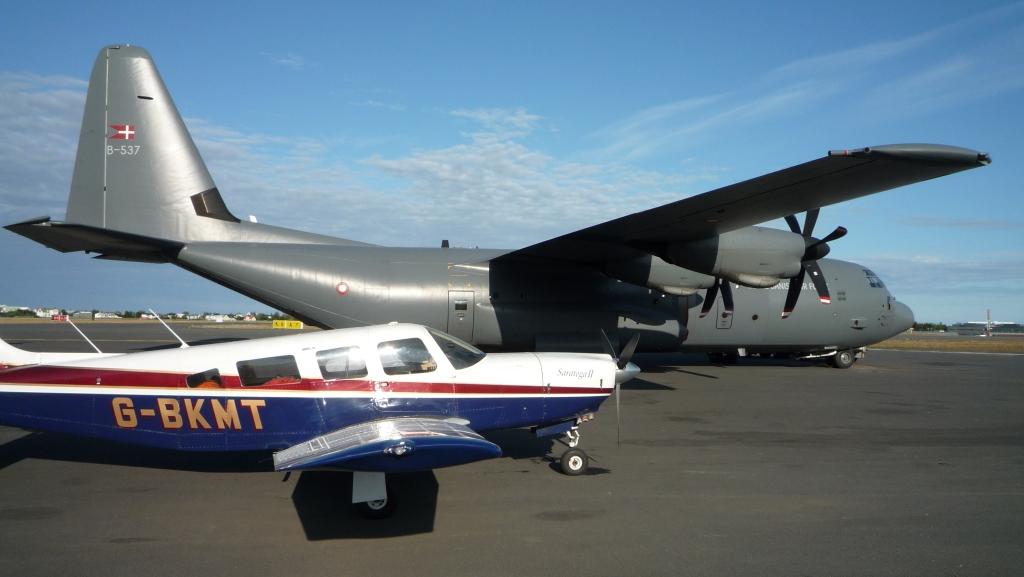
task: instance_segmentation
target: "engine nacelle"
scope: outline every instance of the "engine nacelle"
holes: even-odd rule
[[[784,278],[792,278],[801,270],[806,244],[803,236],[791,232],[770,228],[751,226],[701,240],[677,243],[668,246],[665,257],[672,264],[712,276],[720,276],[742,285],[760,288],[773,286]]]
[[[714,277],[683,268],[669,263],[656,256],[647,255],[633,260],[613,261],[606,263],[604,273],[611,277],[628,283],[651,288],[668,294],[679,295],[690,295],[701,289],[708,288],[714,284]]]

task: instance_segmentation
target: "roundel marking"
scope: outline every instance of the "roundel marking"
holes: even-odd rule
[[[343,296],[347,295],[350,289],[348,284],[344,282],[339,282],[336,286],[336,291],[339,295]]]

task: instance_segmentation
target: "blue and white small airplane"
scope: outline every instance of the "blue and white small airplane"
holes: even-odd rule
[[[501,448],[479,435],[486,430],[531,427],[538,436],[566,435],[569,447],[560,460],[562,472],[574,476],[587,471],[588,457],[578,446],[580,424],[590,419],[618,385],[636,376],[640,369],[629,361],[638,341],[634,337],[617,356],[607,340],[609,354],[557,353],[486,353],[447,334],[416,324],[392,324],[188,347],[121,354],[27,352],[0,341],[0,424],[30,429],[68,433],[156,447],[195,451],[272,451],[276,470],[337,469],[354,471],[352,500],[362,514],[378,518],[392,513],[395,499],[389,499],[385,473],[427,470],[501,456]]]

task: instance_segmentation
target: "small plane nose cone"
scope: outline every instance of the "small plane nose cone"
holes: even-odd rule
[[[616,371],[615,384],[620,385],[636,377],[641,371],[639,367],[630,361],[626,366]]]
[[[894,318],[893,327],[900,333],[912,328],[915,322],[914,315],[911,309],[906,305],[898,301],[893,303],[892,309]]]

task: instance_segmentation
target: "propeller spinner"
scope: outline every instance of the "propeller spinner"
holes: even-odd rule
[[[809,274],[818,294],[820,302],[827,304],[831,304],[831,297],[822,271],[817,261],[827,255],[830,249],[827,243],[841,238],[847,234],[847,229],[841,226],[822,239],[817,239],[811,236],[819,214],[819,209],[815,208],[807,211],[802,231],[795,215],[787,215],[785,219],[792,232],[800,234],[804,237],[806,248],[802,259],[802,268],[796,276],[790,279],[784,308],[781,317],[786,319],[793,311],[799,298],[805,277]]]

